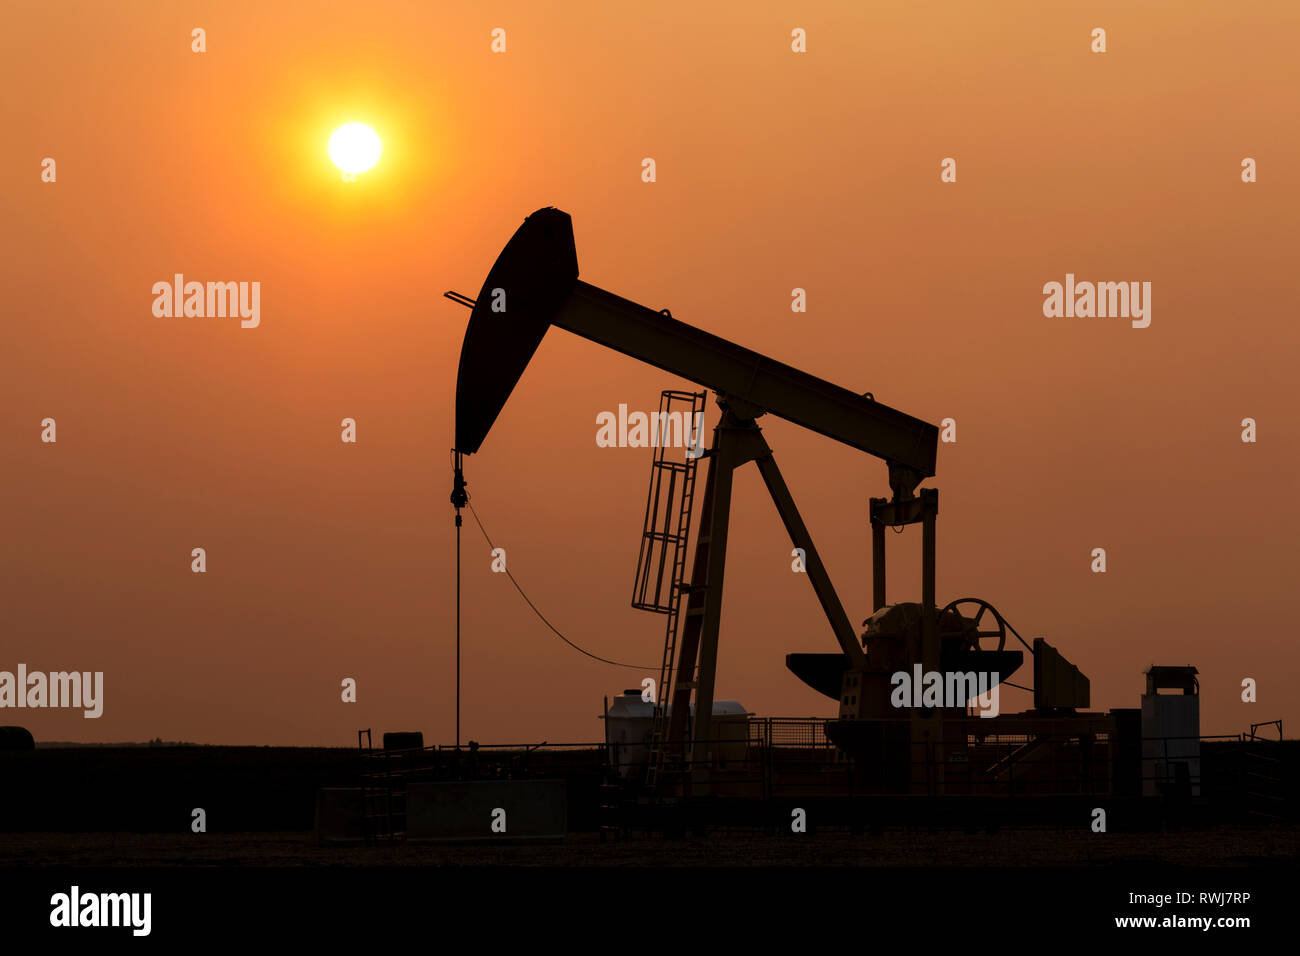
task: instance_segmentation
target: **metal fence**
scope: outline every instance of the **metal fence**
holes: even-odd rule
[[[613,814],[635,804],[671,802],[696,797],[764,804],[798,799],[835,801],[898,797],[987,798],[1002,803],[1052,797],[1195,796],[1205,787],[1216,795],[1238,794],[1242,811],[1274,819],[1279,813],[1278,742],[1244,735],[1170,740],[1166,738],[1117,738],[1107,733],[1066,733],[966,734],[958,739],[912,744],[907,721],[881,722],[873,737],[843,750],[836,742],[838,720],[818,718],[754,718],[726,726],[704,749],[706,760],[693,761],[694,740],[663,761],[652,788],[646,786],[649,744],[601,742],[435,746],[410,750],[363,750],[361,776],[368,837],[400,837],[404,830],[406,784],[419,781],[563,779],[568,784],[575,816]],[[1211,772],[1203,772],[1200,752],[1199,743],[1237,743],[1230,758],[1217,758]]]

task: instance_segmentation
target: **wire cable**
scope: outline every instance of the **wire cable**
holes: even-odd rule
[[[554,634],[571,647],[588,657],[601,662],[616,666],[638,669],[643,671],[657,669],[647,665],[631,664],[608,659],[592,653],[570,640],[553,625],[529,598],[506,565],[503,570],[523,599],[538,617]],[[495,550],[495,546],[492,541],[471,502],[466,502],[484,538],[491,549]]]
[[[1029,652],[1033,655],[1033,649],[1013,627],[1003,619],[1003,622],[1006,626],[1015,636]]]

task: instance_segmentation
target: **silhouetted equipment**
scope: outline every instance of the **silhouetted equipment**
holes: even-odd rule
[[[644,700],[640,689],[628,689],[611,703],[607,700],[604,715],[608,764],[623,778],[634,778],[643,771],[650,775],[657,769],[653,760],[656,741],[654,734],[662,708]],[[714,700],[712,713],[719,758],[739,763],[745,760],[749,734],[748,722],[751,715],[742,704],[733,700]],[[653,786],[654,780],[650,777],[645,782]],[[689,716],[693,722],[694,705]]]
[[[1146,672],[1146,692],[1142,698],[1142,722],[1144,795],[1199,796],[1201,783],[1199,719],[1199,685],[1196,668],[1189,666],[1151,666]],[[1176,690],[1178,694],[1161,694],[1160,690]]]
[[[665,771],[692,795],[710,792],[710,771],[721,762],[712,725],[716,659],[734,471],[752,460],[761,475],[838,643],[838,654],[789,654],[786,666],[810,686],[839,702],[839,718],[825,732],[849,758],[879,770],[876,781],[914,793],[947,793],[945,779],[1017,789],[1031,774],[1025,768],[1071,766],[1064,776],[1093,785],[1097,754],[1103,762],[1117,723],[1111,715],[1082,713],[1089,701],[1088,679],[1041,638],[1031,647],[987,601],[965,597],[940,609],[936,603],[935,558],[938,491],[917,486],[935,473],[939,429],[863,394],[832,384],[671,317],[669,310],[648,308],[580,280],[571,220],[561,209],[546,208],[529,215],[504,248],[475,299],[449,292],[447,296],[473,309],[462,346],[456,392],[456,488],[464,488],[460,457],[478,451],[549,328],[555,326],[712,390],[721,413],[704,459],[708,465],[689,580],[684,559],[694,503],[694,458],[672,462],[656,448],[632,605],[669,615],[655,720],[646,740],[650,780]],[[872,613],[860,638],[854,630],[756,420],[768,413],[879,458],[886,463],[891,497],[869,499],[873,554]],[[976,677],[995,688],[1023,664],[1024,651],[1006,647],[1010,633],[1034,656],[1035,710],[1022,714],[973,715],[969,709]],[[920,603],[886,603],[885,529],[922,526]],[[949,693],[940,705],[901,706],[890,698],[898,674],[945,678]],[[697,411],[699,394],[666,392],[660,412],[677,399]]]
[[[655,423],[658,440],[652,442],[652,462],[643,533],[634,582],[632,607],[666,615],[665,637],[648,744],[650,758],[646,782],[653,788],[662,765],[669,731],[669,716],[677,640],[683,603],[686,597],[685,574],[697,464],[703,449],[703,419],[706,394],[664,390]],[[674,446],[685,448],[679,459],[669,453]],[[676,444],[670,440],[674,423],[678,432]]]
[[[690,444],[695,428],[702,426],[705,394],[664,390],[656,420],[658,429],[667,430],[671,423],[690,423],[677,425],[679,441],[663,440],[652,442],[652,462],[642,539],[634,582],[632,607],[672,615],[677,605],[677,592],[683,579],[692,510],[695,472],[698,458]],[[670,456],[674,444],[686,450],[679,461]],[[685,429],[691,429],[691,435],[680,434]]]
[[[383,749],[387,751],[422,749],[424,745],[422,732],[384,732],[382,739]]]
[[[863,656],[849,622],[755,419],[768,412],[884,459],[900,520],[920,481],[934,473],[938,428],[855,392],[833,384],[579,280],[571,219],[559,209],[545,208],[528,217],[502,251],[476,299],[460,356],[456,403],[456,448],[461,455],[477,452],[547,330],[553,325],[712,389],[723,414],[714,434],[683,632],[677,652],[669,742],[684,747],[686,718],[692,691],[697,705],[693,761],[698,769],[707,765],[718,632],[733,471],[754,460],[796,547],[804,549],[806,571],[845,655],[859,663]]]
[[[1035,709],[1042,710],[1075,709],[1089,707],[1090,695],[1089,679],[1042,638],[1036,638],[1034,642],[1034,693]]]
[[[453,489],[450,496],[450,500],[457,513],[457,525],[461,524],[459,511],[464,508],[468,502],[467,486],[463,474],[463,458],[461,453],[453,450]]]
[[[461,510],[468,502],[467,486],[463,474],[463,453],[453,448],[453,488],[449,499],[455,509],[456,547],[456,676],[455,727],[456,747],[460,747],[461,683],[461,539],[462,519]]]
[[[27,729],[19,726],[2,726],[0,730],[0,751],[27,751],[35,749],[34,738]]]

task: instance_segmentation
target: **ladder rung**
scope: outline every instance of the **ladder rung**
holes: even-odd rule
[[[662,446],[652,458],[651,495],[639,558],[634,606],[666,614],[665,642],[660,674],[660,700],[665,700],[679,689],[689,692],[696,688],[696,683],[675,681],[675,653],[681,615],[684,611],[688,617],[703,615],[704,607],[690,608],[689,595],[703,587],[685,583],[694,501],[694,488],[699,458],[688,456],[682,461],[671,461]],[[650,751],[645,780],[652,786],[665,769],[669,723],[667,705],[656,708],[650,736]],[[665,391],[661,397],[660,412],[672,412],[675,404],[688,397],[692,427],[706,407],[706,393],[682,393]],[[710,536],[706,532],[699,537],[697,546],[709,544]],[[675,548],[671,561],[666,560],[669,545]],[[667,598],[662,598],[665,582],[668,587]],[[683,605],[683,594],[689,597]]]

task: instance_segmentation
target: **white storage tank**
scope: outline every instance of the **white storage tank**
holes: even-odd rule
[[[641,689],[628,689],[610,703],[605,714],[607,743],[610,762],[624,778],[638,774],[648,761],[650,736],[653,722],[654,704],[643,700]],[[714,700],[713,705],[713,727],[711,736],[718,741],[715,757],[723,761],[743,761],[747,749],[749,712],[735,700]],[[692,722],[687,731],[689,737],[696,707],[693,701],[690,706]]]

